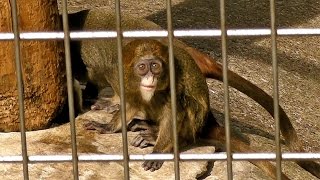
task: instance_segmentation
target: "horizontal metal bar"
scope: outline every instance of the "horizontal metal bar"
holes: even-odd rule
[[[174,156],[172,155],[174,154],[147,154],[145,155],[129,155],[129,160],[131,161],[135,161],[152,160],[163,160],[172,161]],[[121,155],[100,155],[94,154],[96,155],[80,155],[79,158],[80,161],[95,161],[93,162],[100,161],[119,161],[123,160],[123,156]]]
[[[95,38],[93,39],[108,38],[116,38],[117,34],[116,31],[99,31],[77,32],[73,31],[69,33],[71,39],[88,39]],[[222,32],[218,29],[208,30],[203,29],[201,30],[174,30],[174,37],[220,37]],[[20,34],[20,40],[39,40],[60,39],[64,38],[64,32],[25,32]],[[316,36],[320,35],[320,28],[294,28],[292,29],[278,29],[276,33],[280,36]],[[271,35],[271,29],[227,29],[227,35],[231,37],[261,36],[267,36]],[[130,38],[156,38],[167,37],[168,35],[167,30],[161,30],[157,31],[123,31],[123,37]],[[0,33],[0,40],[13,40],[14,38],[13,33]]]
[[[29,161],[32,162],[61,162],[59,161],[64,162],[72,162],[72,159],[73,161],[72,155],[32,155],[34,156],[29,156]]]
[[[232,159],[236,161],[259,160],[269,160],[273,161],[277,158],[275,153],[232,153]],[[227,159],[227,155],[223,152],[224,153],[202,154],[180,154],[180,160],[185,161],[190,161],[219,160],[223,160],[223,161]],[[80,162],[108,161],[123,161],[123,155],[119,154],[113,154],[115,155],[107,154],[87,154],[83,155],[77,155]],[[72,155],[35,155],[28,157],[30,163],[53,162],[72,162]],[[282,153],[282,160],[286,161],[299,160],[320,160],[320,153]],[[131,161],[156,160],[160,160],[173,161],[173,154],[147,154],[145,155],[129,155],[130,162]],[[21,163],[23,159],[22,160],[22,156],[0,156],[0,163]]]
[[[23,156],[0,156],[0,162],[3,163],[21,163],[23,160]]]

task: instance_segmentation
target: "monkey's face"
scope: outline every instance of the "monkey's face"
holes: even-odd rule
[[[137,92],[137,88],[139,89],[142,99],[148,103],[157,91],[165,90],[169,86],[168,65],[168,51],[166,46],[155,40],[134,40],[125,46],[124,51],[124,57],[125,69],[127,88],[126,88],[128,92]]]
[[[135,74],[139,76],[141,80],[140,83],[140,91],[143,99],[148,102],[152,98],[157,87],[159,77],[163,71],[162,67],[162,63],[160,59],[159,59],[155,56],[151,55],[148,55],[141,57],[139,61],[134,65],[134,70]]]

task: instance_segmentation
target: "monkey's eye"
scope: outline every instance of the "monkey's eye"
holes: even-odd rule
[[[143,76],[149,71],[147,65],[144,63],[140,63],[135,66],[135,70],[138,75]]]
[[[159,64],[155,63],[152,63],[151,66],[152,69],[156,69],[159,68]]]
[[[139,70],[143,71],[146,67],[146,65],[144,64],[139,64],[138,66]]]
[[[159,63],[151,63],[151,69],[152,73],[156,74],[160,74],[162,69],[161,68],[161,64]]]

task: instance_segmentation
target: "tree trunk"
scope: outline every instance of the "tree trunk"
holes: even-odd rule
[[[53,119],[58,113],[65,102],[66,96],[66,86],[65,69],[63,45],[63,41],[29,41],[21,41],[21,58],[23,71],[25,106],[25,118],[27,130],[36,130],[45,128],[49,126]],[[17,84],[15,72],[14,51],[14,45],[13,41],[0,41],[0,131],[19,131],[18,104],[18,99]],[[54,31],[61,30],[61,24],[59,18],[58,9],[56,0],[17,0],[18,6],[19,27],[21,32],[29,32]],[[0,32],[12,32],[12,27],[11,10],[9,0],[0,0]]]

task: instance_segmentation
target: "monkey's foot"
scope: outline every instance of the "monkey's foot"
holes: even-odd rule
[[[120,104],[113,104],[115,105],[111,105],[109,106],[104,108],[104,110],[111,114],[113,114],[120,110]]]
[[[148,171],[149,170],[152,172],[156,170],[160,169],[164,162],[165,161],[145,161],[142,165],[143,169],[144,167],[144,170]]]
[[[105,110],[107,112],[111,114],[116,113],[114,112],[119,111],[120,107],[120,104],[112,104],[112,102],[108,100],[107,100],[100,99],[95,102],[97,103],[95,103],[91,106],[91,110]]]
[[[97,130],[99,133],[104,134],[111,133],[113,132],[113,128],[111,124],[105,124],[94,121],[90,121],[85,123],[83,124],[85,125],[83,125],[85,129],[90,130]]]
[[[136,147],[144,148],[150,146],[154,146],[156,141],[157,136],[155,136],[157,135],[148,130],[142,130],[144,131],[140,131],[138,135],[132,139],[133,140],[129,143],[133,146]]]
[[[138,117],[134,117],[134,119],[133,120],[129,122],[128,126],[128,130],[132,131],[133,132],[141,131],[146,130],[156,131],[157,130],[157,126],[152,122],[147,120],[142,119]]]

